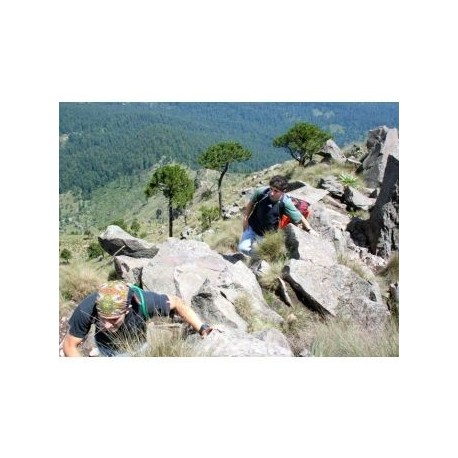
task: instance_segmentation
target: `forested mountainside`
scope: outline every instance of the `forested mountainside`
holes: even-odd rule
[[[342,148],[350,144],[364,141],[369,130],[382,125],[399,128],[399,104],[395,102],[345,103],[284,103],[280,102],[258,103],[228,103],[224,102],[202,103],[85,103],[61,102],[59,108],[59,153],[60,193],[71,191],[82,194],[86,199],[96,189],[122,176],[133,176],[161,162],[176,161],[198,169],[197,156],[212,144],[229,140],[237,141],[254,153],[249,161],[231,165],[231,170],[238,172],[259,170],[289,158],[284,150],[274,148],[271,143],[275,137],[284,133],[297,122],[310,122],[329,132],[336,143]]]

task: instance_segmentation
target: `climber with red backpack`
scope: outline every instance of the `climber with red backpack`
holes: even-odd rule
[[[310,206],[309,202],[305,200],[295,197],[289,195],[285,195],[290,198],[293,204],[300,213],[302,214],[306,221],[306,225],[308,223],[308,219],[311,213]],[[279,229],[283,229],[291,222],[291,218],[288,215],[284,214],[281,217],[279,224]],[[309,227],[305,227],[305,230],[309,231],[312,230],[310,225],[308,224]],[[302,222],[302,223],[304,227],[304,223]]]
[[[238,250],[247,255],[251,255],[253,251],[253,245],[261,240],[266,232],[284,228],[290,221],[294,224],[301,224],[304,229],[312,235],[318,236],[317,232],[313,230],[306,217],[295,205],[292,199],[285,192],[288,186],[288,181],[283,176],[275,175],[269,182],[269,186],[256,189],[245,209],[243,220],[243,232],[238,246]],[[308,204],[304,200],[296,199],[296,203],[304,212],[307,216],[310,212]]]

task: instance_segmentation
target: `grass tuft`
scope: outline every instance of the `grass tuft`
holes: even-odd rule
[[[204,241],[210,246],[210,248],[220,253],[235,252],[237,251],[238,244],[242,230],[240,220],[236,219],[233,220],[217,221],[213,227],[214,231],[206,237]]]
[[[285,244],[285,234],[283,230],[274,231],[268,232],[258,244],[257,243],[256,251],[260,258],[270,263],[272,263],[286,260],[288,255]]]
[[[395,357],[399,356],[399,339],[397,323],[393,320],[389,320],[384,328],[377,331],[370,331],[352,322],[342,319],[336,318],[328,321],[326,325],[321,326],[316,329],[316,333],[311,346],[311,352],[313,356],[330,357]]]
[[[352,260],[344,255],[338,255],[338,263],[345,266],[349,268],[359,276],[367,281],[372,281],[375,279],[375,275],[364,265],[356,260]]]
[[[282,277],[282,270],[284,266],[284,261],[275,261],[270,264],[270,268],[264,273],[262,273],[258,279],[260,286],[264,289],[271,292],[276,291],[279,285],[279,280],[277,279]]]
[[[202,356],[190,343],[185,340],[181,326],[169,326],[165,325],[153,326],[150,325],[148,332],[149,336],[147,342],[142,341],[139,337],[127,336],[119,340],[118,344],[120,351],[132,357],[191,357]]]
[[[251,333],[274,327],[274,324],[266,320],[260,318],[253,309],[251,305],[250,298],[246,294],[242,294],[237,297],[234,304],[235,309],[238,314],[246,321],[247,325],[247,332]]]

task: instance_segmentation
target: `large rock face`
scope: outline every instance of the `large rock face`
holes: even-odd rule
[[[234,304],[242,297],[249,297],[253,312],[267,321],[281,322],[282,318],[267,306],[255,275],[244,263],[240,261],[233,264],[216,252],[210,249],[206,243],[192,240],[187,241],[169,238],[166,242],[160,245],[158,253],[142,270],[142,283],[144,288],[165,294],[180,296],[187,304],[191,304],[197,313],[205,318],[209,312],[201,304],[208,303],[200,299],[213,295],[213,300],[209,303],[218,311],[213,311],[214,317],[218,317],[217,324],[226,324],[232,327],[246,327],[243,321],[236,313]]]
[[[385,323],[389,315],[387,308],[382,302],[381,294],[377,286],[364,280],[347,267],[342,265],[323,266],[300,260],[290,259],[284,267],[284,276],[296,292],[309,307],[324,315],[345,317],[357,322],[368,329],[376,329]]]
[[[375,205],[371,212],[369,220],[365,222],[364,227],[367,236],[370,249],[372,253],[385,259],[389,257],[392,252],[399,251],[399,158],[391,154],[388,159],[380,194],[376,201]]]
[[[369,131],[367,143],[368,154],[362,163],[362,166],[358,169],[358,173],[362,173],[368,186],[376,188],[381,186],[384,177],[386,164],[389,156],[392,155],[399,158],[399,141],[397,129],[390,129],[385,126]]]
[[[338,264],[336,244],[324,238],[316,238],[289,223],[286,229],[286,243],[290,256],[283,270],[284,279],[288,282],[304,304],[321,314],[348,318],[369,329],[375,329],[384,325],[389,315],[387,307],[384,303],[378,286],[363,279],[348,267]]]

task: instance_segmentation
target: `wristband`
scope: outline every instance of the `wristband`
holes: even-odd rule
[[[199,331],[199,333],[202,337],[203,332],[207,329],[211,327],[206,323],[203,323],[200,328]]]

